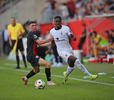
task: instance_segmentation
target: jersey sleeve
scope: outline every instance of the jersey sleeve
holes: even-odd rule
[[[39,38],[39,37],[33,33],[32,32],[29,36],[29,38],[31,38],[35,43]]]
[[[25,31],[23,28],[24,27],[20,24],[20,29],[23,34]]]
[[[68,35],[73,34],[69,27],[67,27]]]
[[[50,34],[53,38],[52,32],[52,28],[50,31]]]

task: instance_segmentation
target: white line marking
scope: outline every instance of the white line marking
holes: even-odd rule
[[[108,77],[110,78],[114,78],[114,77]]]
[[[17,66],[17,64],[8,63],[4,63],[4,65],[6,65]],[[20,67],[25,67],[25,66],[20,64]],[[28,68],[32,68],[32,66],[28,66]],[[42,67],[40,67],[40,69],[45,69]]]
[[[74,78],[69,77],[69,79],[81,81],[94,83],[106,85],[114,86],[114,84],[108,83],[99,82],[86,80]],[[31,72],[30,71],[18,69],[16,69],[15,71],[27,72]],[[1,70],[2,69],[14,70],[14,69],[10,68],[2,67],[0,65]],[[61,78],[65,78],[63,76],[55,75],[50,75],[52,76]],[[37,74],[46,75],[43,73],[39,73]]]

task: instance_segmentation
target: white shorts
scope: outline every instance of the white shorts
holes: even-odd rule
[[[74,55],[73,51],[69,53],[70,52],[65,51],[61,51],[59,54],[59,56],[65,60],[67,63],[69,56],[73,55],[71,56],[75,56]]]

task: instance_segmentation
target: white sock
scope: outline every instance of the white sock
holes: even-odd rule
[[[25,75],[25,80],[27,80],[27,77]]]
[[[85,67],[79,60],[80,59],[76,59],[75,63],[80,70],[83,71],[86,75],[90,76],[91,75]]]
[[[66,76],[67,76],[73,71],[75,67],[71,67],[69,66],[67,67]]]
[[[51,82],[52,81],[47,81],[47,83]]]

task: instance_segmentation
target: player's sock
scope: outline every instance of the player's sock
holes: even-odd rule
[[[71,67],[69,66],[67,67],[66,76],[67,76],[73,71],[75,67]]]
[[[76,59],[75,63],[80,70],[83,71],[86,75],[90,76],[91,75],[85,67],[79,60],[80,59]]]
[[[26,68],[27,66],[25,58],[25,55],[22,55],[23,59],[23,61]]]
[[[36,72],[35,74],[33,70],[32,69],[26,77],[28,79],[36,74]]]
[[[98,55],[98,50],[93,50],[95,58],[96,57],[97,59]]]
[[[16,57],[17,67],[19,67],[19,61],[20,63],[19,57],[17,54]]]
[[[51,81],[51,75],[50,68],[45,68],[45,72],[47,79],[47,81]]]

